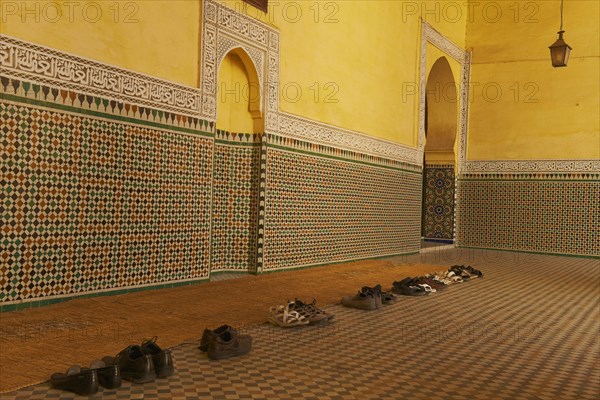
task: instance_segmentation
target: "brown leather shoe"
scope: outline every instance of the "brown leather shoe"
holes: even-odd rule
[[[225,324],[215,329],[216,330],[205,329],[201,338],[199,349],[204,352],[208,351],[209,345],[211,341],[221,334],[226,331],[236,334],[238,332],[234,328],[230,326]]]
[[[252,337],[248,335],[241,335],[234,331],[226,330],[217,336],[212,340],[210,340],[207,352],[208,357],[214,360],[218,360],[223,359],[245,355],[250,352],[252,344]]]
[[[97,393],[99,388],[98,376],[96,371],[92,369],[82,368],[78,366],[71,366],[66,373],[55,373],[51,376],[50,381],[53,388],[70,391],[80,395],[91,395]]]

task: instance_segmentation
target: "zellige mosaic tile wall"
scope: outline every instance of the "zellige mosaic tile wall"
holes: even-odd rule
[[[427,239],[433,239],[452,240],[454,236],[454,213],[455,191],[455,180],[454,165],[446,165],[426,164],[424,171],[423,219],[423,226],[422,235]]]
[[[257,232],[260,154],[260,143],[261,135],[243,134],[235,134],[218,130],[215,138],[213,188],[211,272],[220,271],[235,271],[256,272],[256,249]]]
[[[458,185],[458,195],[460,200],[458,205],[457,242],[459,246],[515,250],[573,255],[600,256],[600,173],[554,173],[552,174],[472,174],[461,176]]]
[[[2,134],[1,168],[2,176],[0,195],[2,222],[0,302],[14,301],[207,278],[209,262],[213,142],[212,123],[193,118],[7,78],[2,78],[2,97],[0,103]]]
[[[264,242],[264,270],[273,270],[387,255],[414,252],[419,250],[421,188],[422,178],[420,167],[336,149],[268,134],[266,161]]]

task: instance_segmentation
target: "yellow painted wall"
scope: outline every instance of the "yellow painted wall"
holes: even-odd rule
[[[217,128],[237,133],[254,133],[253,119],[248,106],[251,97],[248,74],[242,61],[238,55],[230,53],[223,59],[218,76],[217,121]]]
[[[198,87],[199,34],[200,18],[200,1],[175,0],[129,1],[87,1],[81,2],[69,1],[16,1],[0,0],[0,32],[12,36],[102,62],[191,86]]]
[[[450,13],[449,9],[429,7],[410,1],[375,2],[367,0],[345,1],[275,2],[267,15],[239,1],[223,1],[227,6],[270,24],[280,30],[281,78],[280,104],[283,111],[409,145],[416,145],[417,141],[420,30],[421,16],[458,44],[464,45],[466,14],[463,8],[459,19],[449,22],[443,13]]]
[[[502,7],[502,15],[499,19],[479,16],[467,28],[467,46],[473,48],[473,63],[471,73],[472,102],[470,108],[468,158],[472,160],[499,159],[557,159],[600,158],[599,104],[600,100],[600,1],[568,0],[564,2],[564,18],[565,40],[573,49],[568,67],[554,69],[551,65],[548,48],[556,39],[560,21],[560,1],[545,1],[523,2],[489,2]],[[482,9],[488,2],[480,2]]]

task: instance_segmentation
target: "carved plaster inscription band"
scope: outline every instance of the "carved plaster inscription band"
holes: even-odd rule
[[[4,35],[0,35],[0,75],[61,88],[66,88],[117,100],[138,103],[158,109],[196,117],[200,115],[200,93],[197,89],[158,79],[142,74],[113,67],[108,65],[71,55]]]

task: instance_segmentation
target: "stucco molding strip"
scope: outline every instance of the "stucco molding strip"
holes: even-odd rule
[[[281,112],[279,115],[279,135],[290,138],[313,142],[314,143],[362,153],[417,165],[422,165],[422,152],[415,148],[389,141],[365,135],[358,132],[352,131],[322,123],[315,122],[304,118]]]
[[[97,95],[120,102],[126,101],[165,111],[196,117],[200,117],[201,95],[198,89],[189,87],[128,70],[119,68],[38,45],[5,35],[0,35],[0,76],[19,79],[62,89],[72,89],[83,93]]]
[[[467,162],[461,172],[465,174],[480,173],[490,174],[497,173],[521,173],[525,174],[534,173],[600,173],[600,159],[583,159],[581,160],[501,160],[471,161]]]

